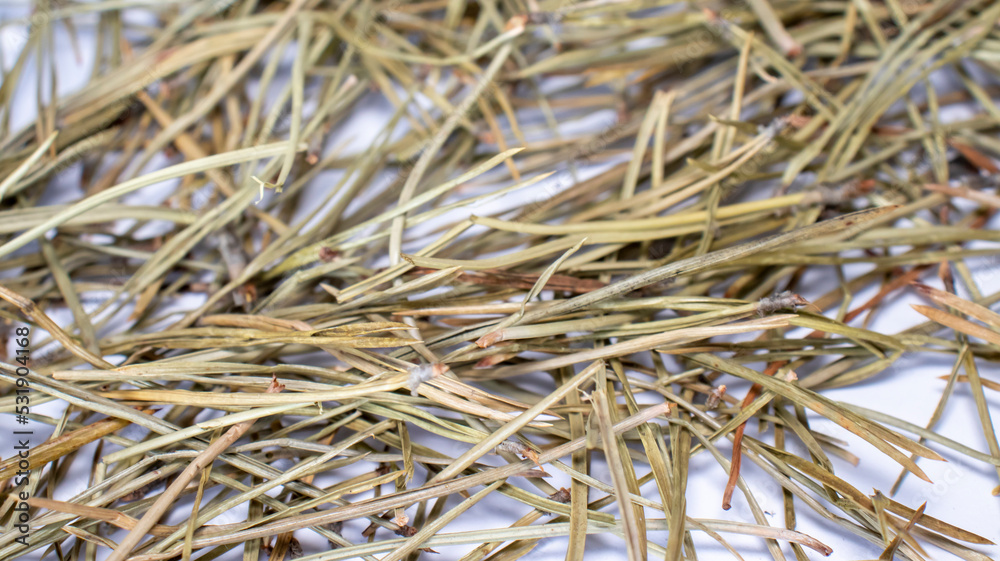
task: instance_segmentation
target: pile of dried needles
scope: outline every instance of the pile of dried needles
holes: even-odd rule
[[[0,465],[0,557],[92,561],[413,559],[441,550],[464,561],[520,559],[548,539],[562,540],[570,561],[597,554],[591,534],[602,534],[631,560],[772,556],[802,560],[830,554],[829,538],[849,535],[881,559],[923,560],[942,549],[962,559],[987,559],[991,540],[892,498],[895,489],[858,489],[843,477],[857,458],[828,428],[853,433],[857,445],[895,461],[903,476],[928,479],[920,465],[948,458],[1000,473],[1000,452],[989,411],[1000,385],[977,370],[1000,358],[996,261],[1000,111],[1000,3],[986,0],[766,0],[683,2],[668,0],[321,0],[40,1],[3,26],[0,97],[0,314],[3,318],[0,406],[8,430],[31,431],[30,454],[6,447]],[[834,400],[824,390],[909,375],[897,362],[919,353],[948,361],[934,411],[909,412],[899,394],[883,397],[899,407],[875,411]],[[900,297],[917,298],[925,323],[875,331],[878,313]],[[958,441],[934,430],[950,406],[975,409],[980,420]],[[783,512],[765,514],[748,469],[776,484]],[[689,482],[711,480],[711,496],[689,494]],[[741,522],[725,512],[732,503],[750,514]],[[812,520],[814,532],[796,531],[796,518]]]

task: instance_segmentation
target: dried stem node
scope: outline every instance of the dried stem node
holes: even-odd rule
[[[430,380],[448,371],[448,367],[441,363],[435,363],[431,364],[424,364],[418,365],[409,370],[408,385],[412,396],[418,396],[418,389],[421,384]]]
[[[495,453],[499,454],[503,452],[509,452],[530,460],[540,466],[538,453],[529,447],[519,442],[509,440],[500,443],[495,449]]]
[[[763,316],[776,312],[783,309],[796,309],[810,304],[806,299],[801,296],[790,291],[786,291],[769,297],[762,298],[758,303],[757,308],[758,315]]]
[[[723,384],[715,388],[710,392],[706,402],[706,410],[713,410],[717,408],[726,392],[727,387]]]

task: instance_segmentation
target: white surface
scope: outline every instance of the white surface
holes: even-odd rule
[[[949,462],[919,461],[935,483],[929,484],[909,475],[895,498],[914,508],[927,499],[927,513],[1000,543],[1000,498],[989,495],[998,482],[996,471],[983,464],[966,460],[940,446],[933,445]],[[951,366],[949,359],[925,355],[907,355],[891,369],[863,385],[825,392],[833,399],[880,410],[921,425],[930,417],[945,383],[937,377],[948,374]],[[738,491],[731,511],[721,511],[721,486],[725,476],[716,462],[706,453],[694,459],[687,494],[690,516],[752,522],[753,518]],[[837,474],[867,493],[871,486],[887,492],[900,471],[897,465],[872,447],[832,423],[820,418],[811,418],[814,427],[851,443],[849,449],[862,459],[857,468],[834,458]],[[855,538],[800,506],[798,529],[834,547],[833,559],[869,559],[877,557],[881,548]],[[941,433],[983,451],[987,448],[968,386],[960,383],[937,429]],[[506,526],[529,510],[519,503],[490,501],[489,507],[480,505],[446,528],[448,532]],[[759,494],[761,505],[774,525],[783,526],[783,511],[779,490],[770,478],[758,471],[750,461],[744,461],[744,475]],[[872,326],[877,331],[893,333],[922,320],[908,305],[918,299],[908,294],[891,298]],[[90,69],[90,50],[83,48],[84,62],[78,65],[60,28],[58,39],[60,61],[59,90],[64,94],[80,86]],[[624,559],[624,542],[611,535],[599,535],[588,538],[588,558]],[[34,118],[33,76],[18,87],[15,129]],[[76,168],[62,173],[46,200],[51,201],[76,198]],[[747,560],[771,558],[760,539],[726,536]],[[566,540],[552,539],[543,542],[524,559],[539,561],[562,559]],[[1000,271],[995,260],[988,260],[975,272],[985,294],[1000,289]],[[700,560],[727,559],[732,557],[705,535],[695,535]],[[23,34],[6,26],[0,35],[9,66],[16,48],[23,43]],[[551,195],[555,187],[511,195],[504,206],[523,205]],[[364,123],[377,117],[377,102],[355,116],[361,134],[374,129]],[[309,554],[325,547],[312,532],[301,531],[297,533]],[[440,548],[441,556],[425,555],[429,559],[457,559],[469,546]],[[357,542],[363,523],[355,521],[346,524],[345,536]],[[1000,395],[989,390],[986,394],[995,417],[1000,416]],[[1000,381],[997,365],[980,363],[983,376]],[[76,489],[62,488],[55,498],[66,498],[83,489],[86,481],[77,482]],[[732,395],[743,396],[747,385],[727,379]],[[568,486],[569,479],[551,468],[555,487]],[[239,521],[246,511],[233,511],[215,523]],[[21,17],[23,10],[0,7],[0,17]],[[0,433],[14,427],[10,415],[0,416]],[[596,464],[592,475],[610,483],[607,470]],[[87,46],[91,30],[80,25],[81,43]],[[979,548],[991,557],[1000,558],[1000,547]],[[452,443],[440,451],[456,455],[464,450]],[[665,533],[653,533],[649,539],[665,544]],[[659,500],[652,484],[643,488],[649,497]],[[38,407],[41,412],[56,414],[56,405]],[[946,552],[930,551],[935,559],[951,558]],[[864,302],[872,293],[857,294],[855,302]],[[165,523],[176,523],[185,518],[176,514]],[[808,297],[822,292],[819,287],[803,293]],[[756,424],[749,425],[747,433],[756,437]],[[782,546],[787,555],[794,558],[786,544]],[[470,215],[475,209],[456,210]],[[228,558],[239,558],[239,550]],[[811,559],[821,557],[810,552]]]

